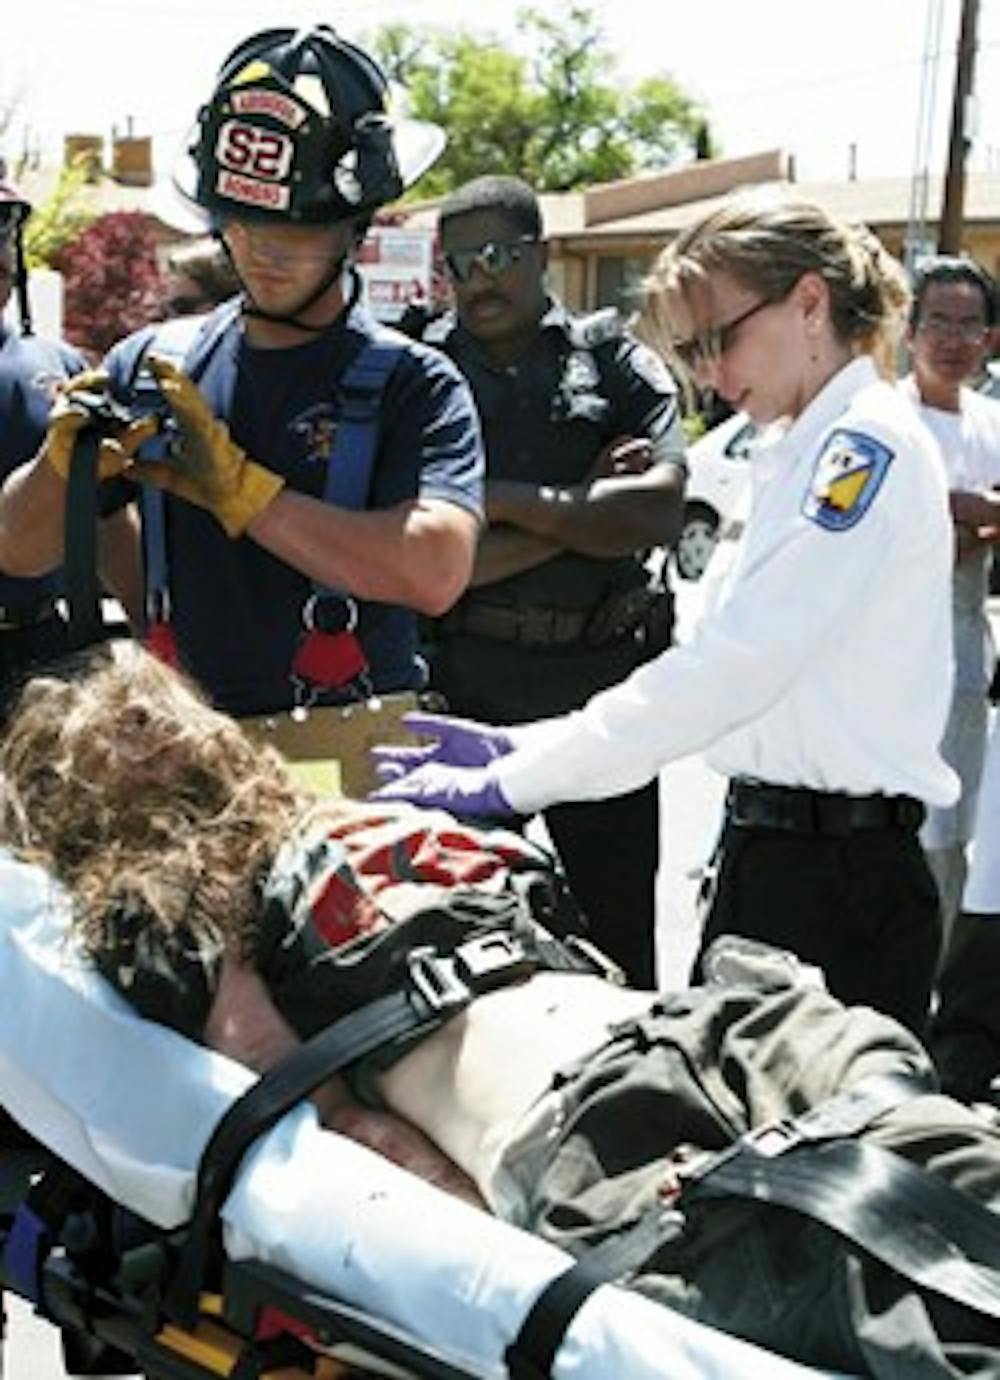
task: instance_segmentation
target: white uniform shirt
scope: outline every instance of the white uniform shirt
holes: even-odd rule
[[[944,468],[935,444],[905,399],[862,357],[841,369],[778,440],[753,456],[753,506],[745,537],[716,609],[703,619],[689,645],[671,649],[571,715],[513,730],[518,751],[496,763],[499,784],[513,807],[527,814],[556,801],[600,798],[637,788],[674,758],[711,747],[710,762],[728,775],[853,794],[902,793],[942,806],[956,798],[957,778],[938,753],[952,686],[950,597],[953,544]]]
[[[981,493],[1000,486],[1000,402],[969,388],[961,389],[959,410],[952,412],[923,405],[912,376],[903,382],[902,388],[939,444],[951,490]],[[956,687],[960,692],[984,696],[993,672],[994,647],[985,607],[992,547],[982,547],[967,554],[955,567],[953,575],[954,646],[956,665]]]

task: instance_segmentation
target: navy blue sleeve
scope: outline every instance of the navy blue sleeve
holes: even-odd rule
[[[483,511],[485,461],[478,414],[469,386],[449,358],[422,344],[413,344],[395,371],[386,392],[375,484],[376,505],[386,506],[415,496],[450,501],[481,518]]]
[[[678,394],[674,379],[658,355],[626,331],[614,342],[598,350],[604,386],[615,407],[615,429],[619,434],[657,438],[673,425],[678,415]]]

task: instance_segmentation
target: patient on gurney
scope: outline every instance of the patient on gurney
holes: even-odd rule
[[[325,1086],[317,1098],[325,1123],[577,1255],[638,1223],[661,1223],[632,1265],[632,1286],[690,1316],[814,1365],[872,1374],[989,1375],[1000,1366],[1000,1132],[976,1112],[937,1094],[929,1057],[905,1029],[870,1010],[846,1010],[788,955],[733,941],[716,949],[705,988],[660,996],[625,990],[581,944],[554,940],[573,910],[542,853],[513,833],[473,831],[437,811],[311,798],[294,784],[278,755],[250,744],[238,726],[208,708],[184,681],[131,644],[98,651],[73,677],[38,677],[27,685],[0,747],[0,826],[6,847],[55,874],[73,898],[75,925],[95,965],[139,1011],[262,1071],[321,1028],[402,985],[444,972],[467,982],[474,996],[440,1021],[377,1051]],[[819,1184],[817,1201],[832,1185],[842,1216],[831,1223],[799,1201],[785,1207],[752,1200],[772,1193],[715,1189],[703,1152],[722,1152],[748,1131],[801,1116],[817,1106],[832,1110],[819,1141],[848,1139],[868,1157],[851,1167],[880,1181]],[[923,1231],[924,1269],[914,1271],[912,1239],[893,1241],[915,1213],[906,1161],[932,1171],[925,1179],[961,1207]],[[468,955],[489,955],[500,937],[501,962],[480,973]],[[964,1233],[967,1213],[976,1216],[975,1248]],[[764,1140],[747,1153],[763,1161]]]

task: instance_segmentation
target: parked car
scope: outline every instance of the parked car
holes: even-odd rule
[[[688,448],[689,471],[682,529],[673,554],[674,564],[678,575],[685,580],[699,580],[706,568],[725,524],[731,520],[749,480],[749,458],[758,439],[758,429],[755,423],[743,413],[737,413],[708,431]]]

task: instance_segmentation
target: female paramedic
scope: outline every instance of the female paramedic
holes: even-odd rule
[[[464,814],[530,814],[557,801],[591,799],[634,789],[674,758],[706,749],[709,762],[731,780],[697,967],[712,939],[725,931],[783,946],[822,969],[832,992],[846,1002],[871,1005],[922,1031],[940,942],[937,896],[916,837],[925,806],[953,801],[957,782],[937,752],[950,693],[949,594],[952,547],[942,460],[912,409],[887,379],[908,296],[901,268],[866,228],[838,223],[816,205],[747,197],[732,200],[678,237],[662,254],[647,285],[646,315],[661,329],[671,357],[700,388],[710,389],[769,431],[753,458],[752,515],[728,569],[713,579],[712,607],[687,645],[669,650],[574,713],[514,729],[421,719],[420,730],[438,734],[434,746],[400,752],[379,748],[380,796],[441,804]]]

